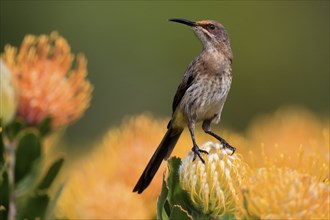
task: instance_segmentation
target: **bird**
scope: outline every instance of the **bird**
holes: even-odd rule
[[[177,142],[185,127],[188,127],[192,141],[192,152],[194,153],[193,160],[197,157],[204,163],[205,162],[201,154],[208,154],[208,152],[199,148],[196,142],[194,132],[196,123],[202,122],[202,127],[203,131],[217,139],[225,148],[230,149],[233,155],[237,149],[232,146],[224,139],[211,130],[211,123],[219,123],[222,110],[232,83],[232,66],[233,55],[228,34],[224,26],[216,21],[210,20],[191,21],[183,18],[171,18],[169,21],[183,24],[191,28],[202,44],[203,48],[201,52],[190,64],[187,68],[179,85],[175,94],[172,105],[172,116],[167,126],[167,131],[135,186],[133,192],[141,193],[148,187],[161,164],[163,160],[167,160],[171,154]]]

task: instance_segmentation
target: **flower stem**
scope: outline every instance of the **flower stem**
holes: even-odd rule
[[[7,173],[8,171],[8,175],[9,195],[9,205],[8,220],[15,220],[17,211],[16,210],[16,204],[15,185],[15,170],[16,156],[15,151],[16,147],[14,142],[12,141],[7,140],[5,145],[8,159],[7,168],[8,168]]]

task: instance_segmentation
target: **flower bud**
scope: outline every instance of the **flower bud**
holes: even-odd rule
[[[0,93],[0,116],[2,125],[5,125],[9,123],[13,118],[16,112],[17,106],[16,88],[15,88],[12,76],[12,74],[5,64],[1,58],[0,63],[0,78],[1,82]]]

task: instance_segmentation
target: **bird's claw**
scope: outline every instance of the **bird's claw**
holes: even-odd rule
[[[222,138],[221,143],[225,149],[226,149],[226,148],[231,150],[233,152],[230,154],[231,156],[236,152],[236,148],[232,146],[227,142],[223,139]]]
[[[208,153],[208,152],[204,150],[202,150],[196,145],[194,145],[192,149],[193,153],[194,153],[193,160],[194,162],[196,158],[196,155],[199,157],[203,164],[205,164],[205,162],[201,155],[201,153],[209,154]]]

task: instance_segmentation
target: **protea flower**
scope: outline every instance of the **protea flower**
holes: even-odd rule
[[[235,212],[235,207],[238,200],[238,195],[237,191],[246,171],[246,166],[239,157],[238,154],[230,155],[222,145],[216,143],[208,142],[201,146],[201,149],[206,150],[210,154],[204,155],[205,165],[199,159],[193,160],[193,153],[191,152],[182,160],[182,164],[180,168],[180,184],[181,188],[187,191],[190,195],[191,200],[196,208],[202,212],[207,216],[216,217]]]
[[[47,117],[52,117],[52,128],[67,125],[78,119],[89,106],[92,88],[90,82],[85,79],[87,72],[86,67],[87,61],[82,54],[77,55],[75,68],[71,69],[72,62],[74,57],[70,51],[70,47],[66,40],[56,32],[52,32],[49,36],[45,35],[36,36],[28,35],[24,38],[19,50],[9,45],[5,46],[5,51],[2,56],[4,61],[12,73],[17,82],[18,90],[18,110],[17,114],[23,118],[29,125],[35,125],[39,123]]]
[[[257,169],[253,175],[246,181],[242,187],[241,214],[238,218],[250,219],[248,218],[267,219],[329,219],[330,193],[330,186],[326,183],[318,181],[316,177],[307,174],[299,173],[298,171],[287,168],[278,168],[274,166],[270,167]]]

